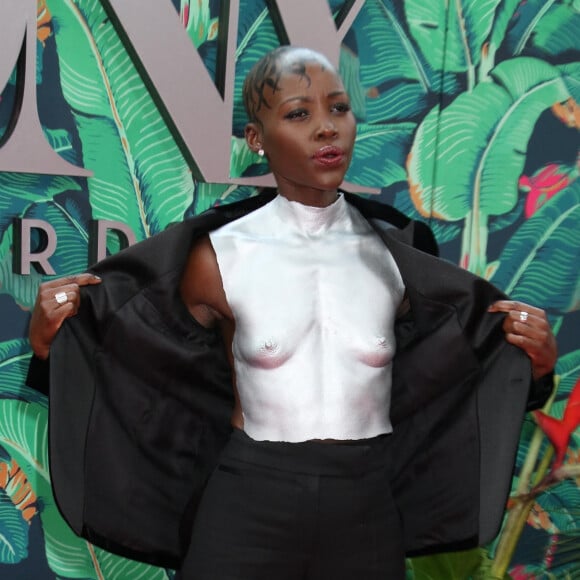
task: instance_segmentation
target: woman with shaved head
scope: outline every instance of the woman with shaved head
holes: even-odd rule
[[[52,477],[60,507],[73,529],[107,549],[158,564],[179,566],[181,577],[194,580],[396,580],[405,578],[405,555],[465,548],[489,541],[497,531],[505,503],[520,424],[526,405],[539,405],[548,395],[557,352],[544,311],[509,300],[488,283],[435,257],[436,246],[427,226],[412,222],[392,208],[339,192],[353,153],[357,128],[348,95],[338,73],[324,56],[309,49],[284,46],[268,54],[253,67],[244,84],[243,97],[249,120],[245,132],[248,148],[267,159],[278,191],[215,209],[102,262],[88,275],[43,284],[31,324],[31,343],[39,358],[51,357],[51,415]],[[83,410],[67,432],[67,413]],[[71,445],[70,429],[78,434]]]

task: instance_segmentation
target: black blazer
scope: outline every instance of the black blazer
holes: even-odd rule
[[[179,297],[178,284],[193,240],[271,200],[271,194],[211,210],[121,252],[92,268],[104,279],[100,285],[83,287],[79,315],[67,320],[51,348],[50,381],[50,466],[54,493],[61,512],[74,531],[107,550],[157,565],[178,567],[186,549],[197,502],[231,429],[229,422],[233,404],[230,370],[220,334],[200,326],[189,314]],[[488,304],[505,296],[486,281],[416,248],[414,244],[434,253],[437,247],[428,227],[409,220],[393,208],[347,195],[347,200],[355,205],[378,231],[397,262],[407,290],[410,310],[396,322],[397,352],[394,363],[392,412],[395,459],[392,487],[403,522],[408,555],[471,547],[490,541],[498,531],[507,498],[518,440],[531,382],[531,365],[525,353],[505,342],[501,314],[487,313]]]

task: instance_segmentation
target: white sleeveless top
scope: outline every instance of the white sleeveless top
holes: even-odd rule
[[[395,314],[404,294],[404,286],[396,264],[379,236],[362,216],[341,196],[330,206],[323,208],[307,206],[278,196],[263,207],[210,233],[210,239],[215,250],[227,300],[235,319],[233,345],[234,367],[246,432],[252,439],[296,442],[314,439],[362,439],[393,431],[389,418],[392,360],[395,352],[394,329]]]

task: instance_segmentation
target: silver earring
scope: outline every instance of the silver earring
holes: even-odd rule
[[[260,148],[257,152],[258,156],[263,157],[265,153],[263,148]]]

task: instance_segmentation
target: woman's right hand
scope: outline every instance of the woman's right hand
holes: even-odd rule
[[[43,360],[48,358],[50,347],[53,340],[65,319],[76,314],[80,305],[80,286],[97,284],[102,281],[99,277],[89,273],[84,273],[49,281],[42,284],[39,289],[29,325],[29,338],[32,349],[35,355]]]

